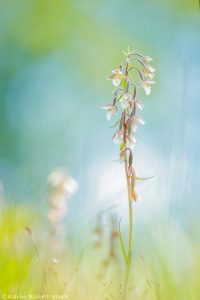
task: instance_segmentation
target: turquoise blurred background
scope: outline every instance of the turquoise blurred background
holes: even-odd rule
[[[7,202],[31,203],[40,208],[45,206],[48,174],[58,166],[66,167],[79,184],[79,189],[70,203],[70,219],[86,219],[102,209],[114,209],[121,216],[126,215],[127,205],[123,167],[114,162],[118,150],[111,140],[114,130],[109,128],[113,123],[108,124],[101,106],[112,101],[112,85],[107,79],[111,70],[119,66],[123,58],[123,52],[128,46],[154,58],[153,65],[156,69],[156,86],[149,97],[143,96],[145,108],[142,113],[147,125],[139,129],[135,157],[135,164],[138,175],[142,177],[156,175],[153,179],[138,185],[140,199],[137,204],[135,221],[144,224],[169,216],[183,226],[193,223],[197,218],[200,194],[198,186],[200,174],[199,162],[200,158],[198,130],[199,126],[200,92],[200,14],[198,1],[160,1],[156,0],[102,1],[86,1],[42,0],[10,1],[0,1],[0,180],[4,187]]]

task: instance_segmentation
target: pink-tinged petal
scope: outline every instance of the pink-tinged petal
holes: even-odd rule
[[[151,80],[142,80],[141,83],[141,85],[144,90],[147,96],[148,95],[151,93],[151,85],[154,84],[155,84],[155,82]]]
[[[136,132],[138,126],[135,124],[134,124],[131,129],[133,131],[131,132]]]
[[[122,109],[125,109],[129,107],[129,103],[125,100],[122,98],[120,101]]]
[[[143,70],[144,74],[154,73],[155,71],[155,70],[152,66],[148,65],[146,65]]]
[[[134,149],[135,146],[137,142],[136,141],[135,137],[131,136],[129,136],[126,141],[126,146],[127,148]]]
[[[150,62],[154,60],[150,57],[148,56],[147,56],[143,56],[140,60],[144,63],[149,63]]]
[[[120,75],[123,73],[119,70],[121,69],[116,69],[111,71],[113,75],[119,74]]]
[[[112,113],[115,114],[117,113],[118,109],[117,105],[114,105],[112,108]]]
[[[113,105],[106,105],[102,107],[102,109],[107,110],[109,110],[113,108]]]
[[[153,79],[153,78],[155,74],[153,73],[155,73],[155,69],[151,66],[150,65],[146,65],[143,70],[144,77],[145,76],[151,78],[149,79]]]
[[[105,105],[107,106],[103,106],[102,109],[106,110],[107,114],[106,115],[107,120],[110,120],[113,114],[116,114],[118,109],[116,105],[112,106],[114,105]]]
[[[118,130],[114,135],[113,138],[113,142],[116,144],[121,144],[123,141],[123,135],[122,131]]]
[[[146,94],[146,95],[150,95],[151,91],[151,86],[144,86],[143,88]]]
[[[131,95],[128,93],[124,93],[120,101],[122,109],[125,109],[129,107],[129,102],[131,99]]]
[[[131,96],[129,93],[125,93],[124,92],[123,97],[126,101],[131,100],[132,97]]]
[[[153,79],[155,75],[156,74],[149,74],[151,73],[147,74],[144,76],[151,78],[149,79]]]
[[[145,123],[144,119],[140,116],[137,116],[135,117],[136,121],[137,122],[143,125],[145,125]]]
[[[143,110],[144,106],[143,103],[137,100],[136,103],[137,108],[141,110]]]
[[[112,116],[112,112],[108,110],[106,114],[106,117],[108,121],[110,121]]]

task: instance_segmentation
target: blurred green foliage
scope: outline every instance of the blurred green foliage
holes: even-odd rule
[[[0,244],[0,265],[1,269],[0,278],[0,295],[26,295],[31,294],[38,295],[47,294],[51,295],[56,294],[68,295],[69,299],[78,299],[82,298],[93,299],[120,299],[122,290],[124,264],[122,260],[122,255],[119,251],[117,254],[118,258],[113,260],[109,263],[105,263],[105,259],[109,252],[108,244],[103,244],[101,248],[96,248],[91,234],[90,239],[90,244],[85,243],[83,249],[74,249],[69,245],[69,241],[64,245],[60,252],[56,254],[57,263],[53,263],[53,254],[46,230],[40,221],[41,217],[37,217],[30,216],[26,207],[21,206],[20,208],[12,207],[8,208],[1,213],[0,234],[1,239]],[[184,253],[179,253],[179,257],[174,256],[176,249],[170,242],[170,238],[166,235],[163,242],[160,245],[150,234],[148,244],[148,251],[140,249],[139,253],[134,251],[134,255],[132,275],[130,282],[128,299],[171,300],[198,300],[200,291],[199,286],[200,270],[198,262],[199,260],[199,245],[189,237],[182,236],[177,231],[173,233],[179,241],[182,246],[180,247]],[[27,225],[31,226],[38,252],[36,251],[34,243],[31,237],[25,229]],[[166,232],[160,222],[160,229]],[[90,224],[90,231],[94,226],[96,224]],[[157,237],[159,241],[159,231],[156,231]],[[74,239],[79,238],[75,235]],[[168,251],[163,250],[167,247]]]

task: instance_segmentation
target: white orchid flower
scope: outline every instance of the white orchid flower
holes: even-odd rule
[[[114,87],[118,87],[120,85],[122,76],[122,71],[121,73],[120,69],[116,69],[112,71],[112,76],[111,74],[110,79],[112,79],[112,82]]]
[[[154,60],[149,56],[143,56],[139,59],[144,63],[148,63]]]
[[[155,84],[155,82],[151,80],[142,80],[141,83],[141,85],[144,90],[146,94],[146,95],[150,95],[151,91],[151,85],[154,84]]]
[[[110,121],[113,114],[116,114],[118,109],[116,105],[106,105],[101,108],[105,110],[106,110],[106,117],[108,121]]]
[[[131,149],[135,149],[134,148],[137,142],[134,136],[132,135],[128,135],[127,139],[126,140],[126,147]]]
[[[143,74],[151,79],[153,79],[153,78],[155,74],[153,73],[155,73],[155,69],[151,66],[150,65],[146,65],[143,70]]]
[[[56,258],[52,258],[52,262],[55,264],[58,264],[59,262],[60,261]]]
[[[136,107],[141,110],[143,110],[144,106],[143,103],[137,100],[136,101]]]
[[[116,131],[113,137],[113,141],[115,144],[119,144],[123,143],[123,132],[121,130],[117,130],[119,131]]]
[[[129,94],[127,93],[123,94],[123,95],[120,101],[122,109],[125,109],[129,107],[129,101],[131,98]]]
[[[140,116],[135,116],[135,121],[136,123],[140,123],[141,125],[145,125],[145,120]]]
[[[131,129],[134,134],[137,130],[138,126],[135,124],[133,124],[131,128]]]
[[[120,84],[121,83],[121,79],[119,78],[113,78],[112,82],[114,87],[118,87]]]

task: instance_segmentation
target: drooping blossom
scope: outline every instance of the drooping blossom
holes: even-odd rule
[[[134,149],[135,146],[137,142],[135,137],[133,136],[135,135],[128,135],[126,141],[126,147],[130,149]]]
[[[151,66],[149,65],[145,65],[144,70],[143,68],[143,73],[145,76],[151,78],[149,79],[153,79],[153,78],[155,74],[155,69]]]
[[[145,123],[144,119],[140,116],[136,115],[138,116],[135,116],[135,119],[136,123],[140,123],[141,125],[145,125]]]
[[[131,95],[127,93],[125,93],[122,95],[122,99],[121,97],[120,101],[122,109],[125,109],[129,107],[129,102],[131,99]]]
[[[113,137],[113,142],[116,144],[121,144],[123,141],[123,132],[120,130],[119,130],[116,132],[115,133]]]
[[[120,85],[122,77],[122,73],[120,69],[116,69],[112,71],[112,76],[111,74],[110,79],[112,79],[112,82],[114,87],[118,87]]]
[[[144,90],[146,94],[146,95],[150,95],[151,91],[151,87],[154,83],[155,85],[155,82],[151,80],[142,80],[141,82],[141,86]]]
[[[150,62],[154,60],[149,56],[142,56],[141,54],[140,60],[145,64]]]
[[[141,110],[143,110],[144,106],[142,102],[137,100],[136,101],[136,107]]]
[[[118,109],[116,105],[106,105],[102,107],[106,112],[106,117],[108,121],[111,120],[112,115],[116,114]]]

